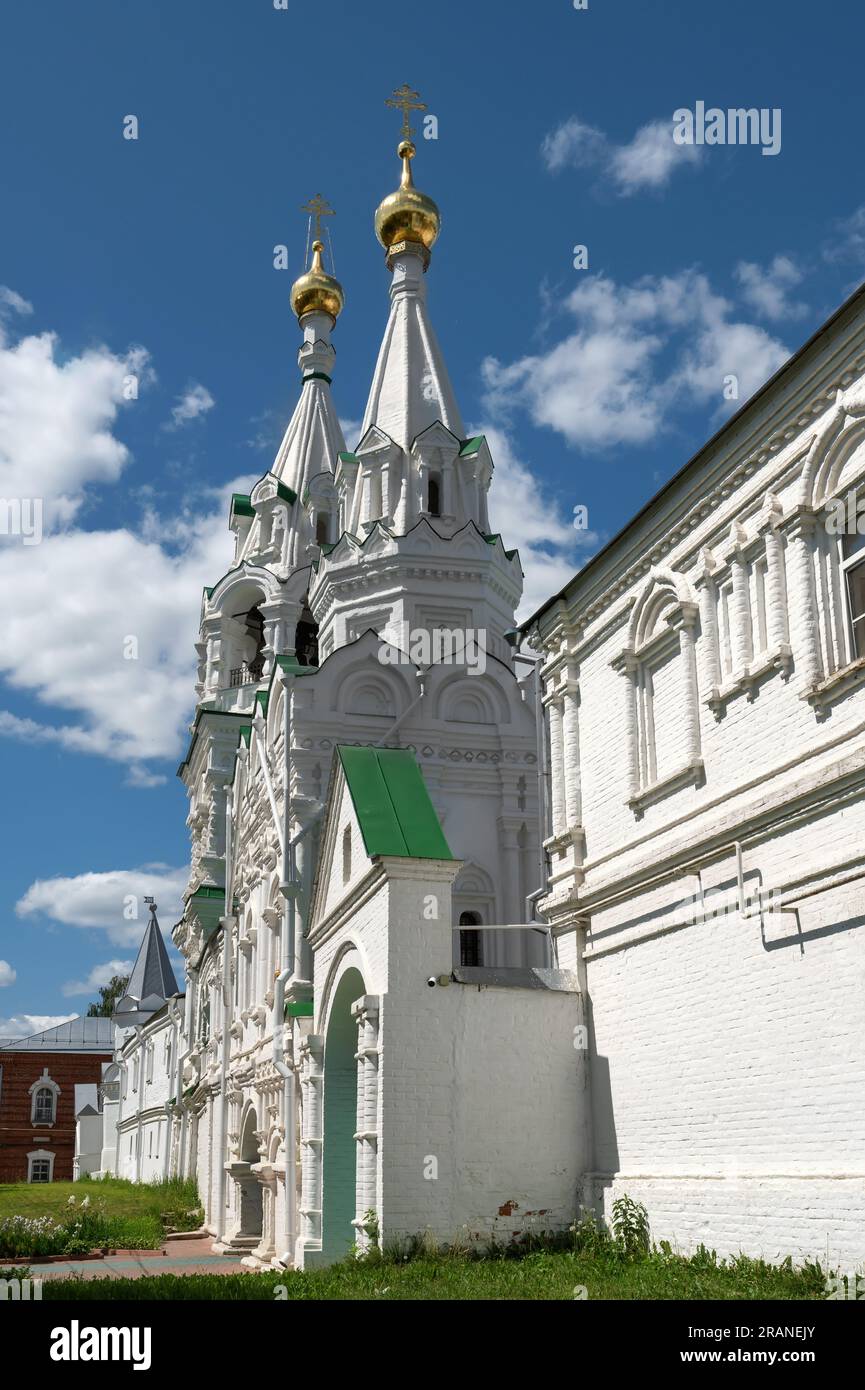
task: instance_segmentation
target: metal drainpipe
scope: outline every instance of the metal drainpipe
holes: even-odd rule
[[[231,972],[232,953],[231,898],[233,864],[232,860],[233,802],[233,789],[229,785],[226,790],[225,885],[225,899],[223,923],[222,1016],[223,1029],[220,1086],[220,1137],[217,1181],[216,1242],[222,1241],[225,1231],[225,1205],[228,1120],[226,1103],[230,1040]]]

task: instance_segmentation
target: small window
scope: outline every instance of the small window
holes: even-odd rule
[[[53,1123],[55,1116],[55,1099],[53,1091],[47,1087],[43,1087],[37,1092],[35,1101],[34,1116],[36,1123]]]
[[[427,508],[430,515],[437,516],[441,515],[440,497],[441,493],[441,488],[439,475],[433,474],[429,476],[428,487],[428,504]]]
[[[344,830],[343,834],[342,849],[342,865],[343,883],[347,883],[351,876],[351,826],[347,825]]]
[[[460,916],[459,922],[460,928],[460,966],[479,966],[483,965],[482,933],[478,930],[465,930],[461,929],[481,926],[481,916],[475,912],[463,912]]]
[[[51,1176],[51,1165],[49,1159],[41,1158],[32,1160],[31,1171],[31,1182],[36,1183],[49,1183]]]
[[[845,536],[843,543],[845,579],[850,627],[851,661],[865,656],[865,535]]]
[[[318,514],[316,522],[316,544],[321,545],[329,543],[330,537],[330,513],[323,511]]]
[[[720,649],[722,678],[728,678],[732,675],[733,665],[732,620],[733,596],[733,588],[732,581],[728,581],[720,587],[718,595],[719,641]]]

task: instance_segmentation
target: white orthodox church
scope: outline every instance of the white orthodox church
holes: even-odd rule
[[[827,506],[865,478],[865,296],[860,292],[553,601],[514,634],[523,580],[518,553],[490,530],[486,503],[494,469],[485,438],[468,438],[426,307],[426,276],[441,221],[435,204],[412,185],[413,144],[401,143],[402,183],[375,218],[390,277],[390,309],[357,448],[347,451],[330,391],[342,287],[323,267],[321,241],[291,296],[302,334],[300,398],[270,472],[231,505],[235,565],[202,595],[196,718],[180,774],[189,792],[193,863],[184,913],[172,936],[185,961],[185,990],[177,990],[154,917],[116,1022],[122,1030],[106,1090],[103,1170],[144,1181],[177,1172],[195,1174],[216,1249],[239,1251],[250,1265],[310,1266],[417,1234],[480,1243],[569,1226],[584,1205],[602,1214],[623,1190],[647,1203],[655,1237],[729,1250],[857,1262],[865,1258],[865,1059],[860,1045],[865,991],[865,541],[826,532]]]

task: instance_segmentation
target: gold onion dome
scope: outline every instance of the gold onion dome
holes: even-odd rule
[[[292,309],[299,319],[310,313],[317,312],[327,313],[335,322],[344,305],[344,291],[339,282],[332,276],[325,272],[322,261],[323,243],[319,240],[315,240],[312,245],[313,255],[312,262],[308,271],[297,279],[292,286],[290,300]]]
[[[441,218],[438,207],[432,199],[415,188],[412,177],[411,162],[417,150],[411,140],[405,139],[400,143],[397,153],[404,163],[400,188],[386,197],[378,207],[375,218],[375,229],[378,240],[388,250],[397,243],[408,241],[422,244],[429,252],[438,237],[441,225]]]

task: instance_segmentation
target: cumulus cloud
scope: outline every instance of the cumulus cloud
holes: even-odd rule
[[[677,169],[696,166],[703,152],[697,145],[679,145],[673,140],[673,119],[657,119],[642,126],[628,143],[617,144],[598,128],[573,115],[546,135],[541,146],[542,159],[549,173],[557,173],[566,168],[596,169],[602,179],[608,179],[620,196],[629,196],[645,190],[657,190],[667,184]]]
[[[77,1014],[45,1015],[21,1013],[10,1017],[0,1018],[0,1040],[9,1041],[17,1041],[69,1021],[77,1017]]]
[[[631,285],[621,285],[602,275],[584,278],[564,303],[573,324],[570,333],[543,353],[528,355],[508,364],[489,357],[482,363],[487,409],[505,417],[516,408],[525,410],[536,425],[557,431],[571,444],[587,450],[646,444],[660,435],[676,405],[718,402],[718,410],[733,409],[750,395],[790,356],[787,348],[761,328],[734,318],[734,305],[713,291],[706,276],[693,269],[668,277],[646,276]],[[732,375],[738,380],[738,401],[724,403],[725,378]]]
[[[206,387],[199,383],[190,383],[171,411],[171,420],[165,425],[165,429],[174,430],[181,428],[185,425],[200,418],[211,410],[215,404],[215,400]]]
[[[17,973],[9,963],[4,960],[0,960],[0,988],[8,986],[14,983],[17,977]]]
[[[110,942],[122,946],[139,945],[148,917],[144,896],[154,896],[157,902],[160,922],[165,932],[181,915],[183,894],[188,878],[188,868],[174,868],[161,864],[146,864],[138,868],[86,873],[75,876],[35,880],[15,905],[19,917],[36,920],[46,918],[63,925],[104,930]]]
[[[145,767],[150,758],[174,759],[185,744],[187,723],[194,696],[195,650],[202,586],[219,578],[231,564],[232,540],[226,522],[229,492],[241,488],[246,479],[236,479],[222,490],[210,492],[166,522],[146,508],[138,531],[71,531],[47,537],[36,547],[0,550],[0,672],[14,689],[30,691],[42,705],[73,714],[78,720],[23,717],[0,710],[0,735],[36,742],[52,742],[71,750],[105,756],[128,765],[131,785],[147,787],[163,780],[162,771]]]
[[[56,334],[45,332],[14,339],[7,326],[11,315],[29,313],[32,307],[15,292],[5,287],[0,298],[0,351],[0,497],[11,499],[41,499],[44,529],[70,524],[81,507],[88,483],[115,482],[129,461],[129,450],[112,432],[121,408],[128,403],[133,377],[138,386],[153,378],[146,350],[135,346],[121,356],[100,345],[75,356],[62,355]]]
[[[735,278],[741,287],[742,299],[761,316],[774,321],[784,318],[801,318],[807,311],[807,305],[789,297],[790,293],[802,280],[803,273],[788,256],[777,255],[767,267],[748,262],[740,262],[735,268]]]
[[[493,457],[495,474],[489,500],[491,530],[501,533],[505,545],[518,547],[525,576],[525,589],[517,616],[519,620],[536,610],[550,594],[563,587],[577,569],[601,544],[602,537],[592,529],[576,530],[572,519],[543,486],[528,464],[520,459],[509,436],[498,426],[481,425],[471,427],[470,434],[485,434]]]
[[[132,960],[115,959],[93,967],[84,981],[70,981],[64,984],[62,988],[63,995],[69,997],[80,995],[95,995],[99,988],[107,986],[115,976],[126,977],[130,974],[134,964]]]

